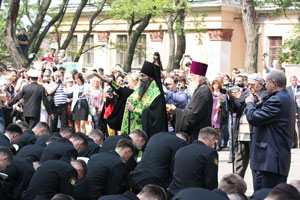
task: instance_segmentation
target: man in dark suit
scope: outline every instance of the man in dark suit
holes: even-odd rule
[[[9,106],[13,106],[16,103],[22,98],[24,98],[24,108],[23,113],[25,117],[25,121],[29,124],[30,129],[34,127],[40,120],[41,104],[42,100],[44,104],[48,113],[52,117],[53,117],[50,104],[47,99],[45,89],[37,83],[38,77],[40,76],[40,72],[35,70],[29,70],[27,73],[30,78],[30,84],[24,86],[22,90],[11,100],[8,103]]]
[[[291,154],[290,150],[292,145],[293,136],[295,127],[295,108],[293,99],[291,98],[286,89],[286,78],[284,72],[277,70],[273,70],[267,75],[266,82],[266,87],[269,94],[262,102],[261,107],[257,108],[254,103],[254,97],[251,95],[245,100],[246,104],[245,112],[250,125],[254,126],[252,141],[251,145],[250,166],[252,170],[256,172],[256,175],[254,183],[254,191],[258,190],[262,188],[272,188],[282,182],[286,182],[290,167],[291,159]]]
[[[175,155],[174,161],[174,165],[173,178],[169,187],[169,191],[171,195],[175,195],[179,191],[185,188],[192,187],[199,187],[211,190],[217,188],[218,184],[218,155],[217,150],[213,149],[215,141],[217,137],[217,133],[215,129],[211,127],[207,127],[201,129],[199,133],[198,139],[191,144],[178,150]]]
[[[87,146],[84,150],[79,152],[78,157],[86,157],[90,158],[93,155],[99,152],[104,139],[104,135],[101,130],[96,129],[92,129],[88,134],[88,142]]]
[[[14,124],[10,124],[7,128],[5,133],[0,135],[0,146],[4,146],[9,148],[14,154],[16,154],[16,150],[13,144],[16,144],[20,139],[22,135],[22,130],[18,125]]]
[[[90,200],[97,199],[103,195],[116,194],[121,194],[128,189],[128,180],[129,170],[125,164],[132,155],[134,148],[132,141],[125,139],[121,139],[118,143],[116,148],[114,151],[102,152],[94,155],[89,159],[88,166],[88,171],[85,179],[78,184],[75,189],[75,198],[79,200]]]
[[[44,122],[38,122],[34,127],[33,129],[28,129],[23,133],[21,138],[17,143],[17,144],[19,148],[18,150],[22,149],[23,147],[27,145],[34,144],[37,139],[38,138],[42,136],[47,135],[50,133],[50,129],[48,124]]]
[[[141,160],[130,176],[130,187],[136,192],[141,191],[144,186],[148,184],[153,184],[158,185],[166,189],[169,185],[170,180],[173,172],[173,161],[176,151],[182,147],[188,144],[188,135],[184,133],[178,133],[176,134],[168,132],[160,132],[151,137],[147,144]],[[180,138],[185,137],[185,140]]]
[[[44,163],[38,168],[36,172],[33,176],[27,189],[23,192],[22,196],[22,200],[31,200],[36,198],[38,196],[43,198],[40,199],[51,199],[56,193],[61,193],[73,196],[74,192],[74,185],[77,179],[79,180],[84,177],[79,177],[80,171],[86,167],[85,164],[76,160],[71,162],[71,163],[60,160],[49,160]]]
[[[299,134],[300,128],[300,109],[296,102],[296,97],[297,99],[296,93],[299,92],[300,92],[300,85],[297,84],[298,80],[296,76],[294,75],[293,74],[290,78],[290,80],[291,86],[290,86],[286,88],[290,96],[295,102],[296,119],[296,123],[298,131],[299,141],[300,139],[300,132]],[[297,147],[298,142],[297,131],[295,130],[294,146],[295,147]]]
[[[52,142],[48,145],[47,145],[42,154],[41,158],[41,162],[44,162],[48,160],[55,160],[59,159],[67,161],[69,161],[73,160],[77,158],[79,152],[85,149],[87,145],[87,140],[86,136],[82,133],[76,132],[78,133],[74,133],[70,140],[63,138],[56,141]]]
[[[191,73],[192,80],[189,85],[188,90],[192,97],[190,101],[187,105],[185,109],[176,108],[174,105],[170,104],[167,105],[167,111],[176,115],[175,132],[185,132],[191,136],[191,141],[197,140],[200,129],[211,125],[211,118],[212,108],[213,102],[212,93],[209,87],[205,81],[205,77],[206,71],[208,66],[205,64],[193,61],[191,67],[190,73]]]

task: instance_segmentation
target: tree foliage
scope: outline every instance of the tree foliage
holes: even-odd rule
[[[300,23],[298,22],[299,23],[295,26],[294,33],[293,37],[289,38],[290,39],[285,40],[282,48],[283,49],[283,53],[279,56],[279,62],[282,63],[296,64],[300,64]]]

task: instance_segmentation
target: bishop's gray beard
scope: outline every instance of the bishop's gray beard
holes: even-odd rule
[[[153,80],[148,80],[144,82],[141,82],[140,84],[139,95],[140,101],[147,90],[150,85],[152,81]]]

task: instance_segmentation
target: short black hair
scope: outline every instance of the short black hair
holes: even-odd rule
[[[29,126],[27,122],[23,121],[18,121],[15,123],[23,129],[29,129]]]
[[[204,139],[208,139],[210,136],[214,136],[216,139],[218,135],[216,129],[215,129],[211,127],[206,127],[201,129],[200,130],[198,137],[200,137]]]
[[[71,138],[75,139],[76,140],[82,140],[83,144],[83,146],[85,146],[86,147],[88,143],[88,141],[86,135],[80,132],[77,132],[73,134]]]
[[[60,140],[61,138],[54,136],[52,137],[50,137],[47,141],[46,143],[47,145],[54,141]]]
[[[87,165],[85,161],[80,159],[75,160],[71,161],[72,164],[72,162],[77,164],[81,166],[80,167],[83,169],[83,176],[85,177],[86,174],[88,170]]]
[[[146,143],[148,140],[148,136],[145,131],[144,131],[140,129],[136,129],[129,134],[136,134],[139,136],[137,137],[142,137]]]
[[[4,156],[7,156],[9,162],[12,162],[13,158],[13,154],[9,148],[4,146],[0,146],[0,158]]]
[[[274,187],[273,189],[269,194],[267,197],[271,197],[276,200],[282,200],[280,199],[289,200],[298,200],[300,199],[300,195],[298,191],[294,186],[285,183],[281,183]]]
[[[46,132],[49,133],[50,133],[50,129],[49,125],[45,122],[38,122],[34,127],[34,129],[39,129],[37,130],[44,128],[45,128]]]
[[[20,135],[23,133],[22,128],[16,124],[10,124],[6,129],[6,133],[11,134],[15,134],[16,133]]]
[[[176,132],[176,136],[177,134],[182,136],[188,144],[189,142],[190,144],[190,137],[187,133],[183,132]]]
[[[142,195],[148,199],[166,200],[167,200],[167,195],[164,189],[161,187],[157,185],[151,184],[149,184],[145,186],[144,187],[139,194],[140,195]]]
[[[62,136],[68,134],[69,134],[73,135],[75,131],[73,127],[69,126],[61,128],[60,133]]]
[[[56,194],[50,199],[53,200],[76,200],[74,198],[68,195],[60,193]]]
[[[91,137],[100,137],[103,141],[104,139],[104,135],[102,131],[98,129],[93,129],[87,134]]]
[[[130,148],[132,151],[133,153],[135,148],[133,143],[132,140],[131,140],[124,138],[122,139],[120,139],[117,144],[116,147],[117,148]]]

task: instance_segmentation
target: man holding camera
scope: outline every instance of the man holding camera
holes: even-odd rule
[[[186,93],[178,91],[177,89],[178,81],[177,79],[174,79],[170,77],[167,77],[164,82],[164,84],[167,90],[165,91],[165,95],[166,103],[168,104],[172,104],[181,109],[185,109],[186,106],[188,102],[188,97]]]
[[[47,93],[52,96],[52,102],[51,104],[54,118],[50,120],[50,125],[51,133],[57,132],[57,127],[58,117],[60,117],[61,124],[61,128],[66,127],[67,125],[67,99],[66,88],[65,84],[63,80],[62,74],[59,70],[54,73],[54,82],[50,83],[47,89]]]

